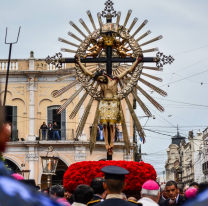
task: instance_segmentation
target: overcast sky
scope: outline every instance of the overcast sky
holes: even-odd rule
[[[139,95],[156,117],[154,121],[151,117],[144,128],[166,134],[164,135],[153,132],[146,131],[146,142],[142,147],[142,152],[148,154],[143,157],[144,161],[152,164],[157,171],[159,176],[162,174],[167,157],[166,150],[171,142],[170,135],[176,135],[176,126],[178,123],[181,134],[187,137],[188,131],[193,129],[195,134],[200,128],[201,132],[208,124],[208,100],[207,96],[208,82],[208,24],[207,1],[203,0],[196,1],[192,0],[148,0],[144,1],[138,0],[114,0],[114,10],[122,12],[120,24],[123,24],[128,10],[132,8],[133,12],[127,25],[128,28],[135,16],[140,18],[131,33],[131,35],[146,18],[149,22],[136,37],[138,37],[148,30],[151,30],[151,34],[140,42],[141,43],[163,34],[163,39],[142,48],[145,49],[157,47],[167,55],[172,54],[176,61],[171,65],[164,66],[164,72],[158,72],[144,71],[147,73],[163,78],[163,82],[159,82],[146,78],[145,79],[165,90],[169,94],[165,98],[155,93],[151,94],[149,88],[142,86],[147,91],[165,108],[165,112],[161,113],[154,108],[143,96]],[[31,1],[27,0],[0,0],[1,4],[0,11],[0,59],[8,58],[9,45],[4,45],[5,31],[8,26],[8,41],[16,41],[19,26],[21,26],[21,31],[18,44],[13,46],[12,54],[12,58],[28,58],[31,50],[34,51],[35,58],[44,58],[48,55],[52,55],[60,51],[61,47],[75,49],[57,41],[58,37],[61,37],[78,44],[78,42],[67,35],[68,31],[75,33],[81,38],[82,36],[77,33],[74,28],[69,25],[70,19],[74,22],[83,30],[78,18],[83,18],[91,31],[93,30],[85,10],[90,10],[93,16],[95,22],[98,28],[98,22],[96,16],[97,12],[101,12],[104,8],[105,0],[40,0]],[[144,116],[144,112],[137,108],[137,116]],[[142,125],[146,124],[147,118],[141,118]],[[154,56],[156,53],[149,53],[144,56]],[[64,53],[64,56],[73,56],[73,54]],[[184,104],[178,102],[189,103]]]

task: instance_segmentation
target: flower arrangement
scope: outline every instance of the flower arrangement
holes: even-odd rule
[[[85,184],[90,185],[91,180],[96,177],[104,177],[104,173],[101,172],[101,168],[105,166],[113,165],[122,167],[128,170],[130,175],[126,175],[125,180],[127,184],[125,191],[139,191],[144,182],[150,179],[152,180],[156,180],[156,172],[152,165],[143,162],[123,161],[84,161],[82,162],[78,162],[73,164],[69,166],[67,171],[65,173],[63,179],[63,183],[66,190],[72,193],[79,184]]]

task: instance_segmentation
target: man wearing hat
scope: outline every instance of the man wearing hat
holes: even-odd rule
[[[106,166],[101,169],[102,172],[105,173],[105,180],[103,183],[104,190],[108,191],[107,192],[106,200],[95,205],[98,206],[113,206],[117,205],[122,206],[132,206],[135,204],[130,203],[127,201],[123,200],[121,193],[125,188],[126,187],[126,183],[124,182],[125,176],[125,175],[129,174],[128,170],[125,169],[117,166]]]
[[[142,186],[141,194],[142,198],[137,202],[140,203],[144,206],[158,206],[158,202],[160,197],[160,188],[157,182],[156,182],[152,180],[149,180],[145,182]]]

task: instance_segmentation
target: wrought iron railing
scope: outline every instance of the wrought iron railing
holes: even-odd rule
[[[50,141],[67,140],[74,140],[74,129],[60,129],[52,130],[48,129],[44,130],[40,129],[39,132],[39,141]]]

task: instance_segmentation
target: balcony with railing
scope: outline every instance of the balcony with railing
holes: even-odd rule
[[[10,66],[10,71],[25,71],[29,70],[29,59],[11,59]],[[60,69],[55,66],[56,65],[50,64],[48,65],[45,61],[45,59],[34,59],[34,70],[44,71],[48,70],[53,71],[53,70],[57,70]],[[8,60],[6,59],[0,59],[0,71],[6,71],[7,69],[8,64]],[[74,64],[67,63],[63,63],[61,69],[65,69],[70,68],[74,66]]]
[[[62,129],[50,130],[48,129],[44,130],[40,129],[39,132],[39,136],[38,140],[41,141],[59,141],[59,140],[63,141],[70,140],[74,140],[74,129]]]

